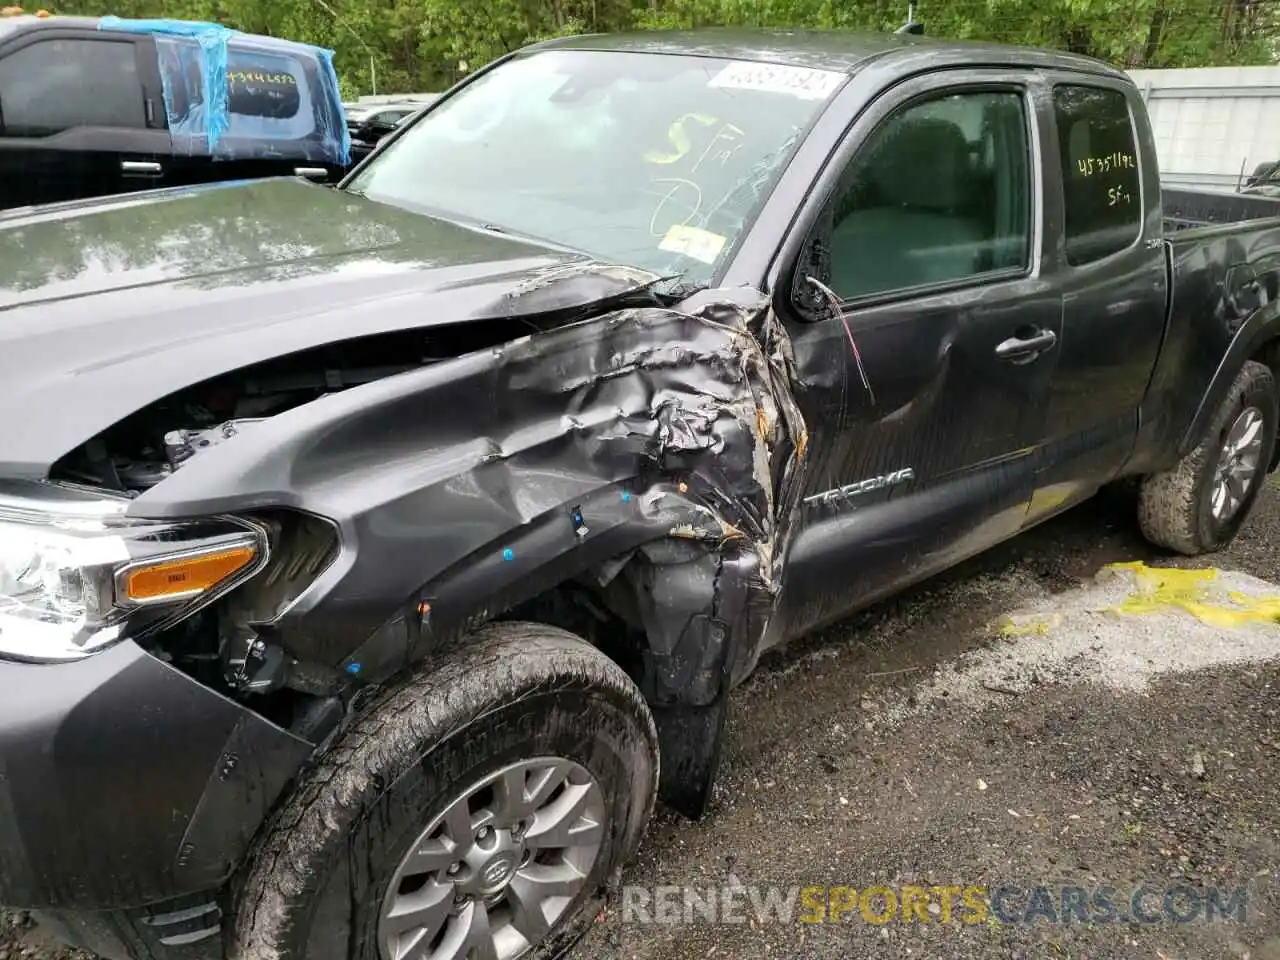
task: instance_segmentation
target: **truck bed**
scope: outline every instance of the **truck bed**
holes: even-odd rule
[[[1182,455],[1207,426],[1207,418],[1223,398],[1230,379],[1219,376],[1223,369],[1234,371],[1258,352],[1261,327],[1236,340],[1244,325],[1267,304],[1280,298],[1280,213],[1280,199],[1253,195],[1176,189],[1163,191],[1162,212],[1169,270],[1168,315],[1165,339],[1149,391],[1160,400],[1147,403],[1153,412],[1145,428],[1160,438],[1152,448],[1167,448],[1172,441]],[[1280,340],[1268,348],[1272,364],[1280,357]]]
[[[1233,193],[1176,189],[1162,189],[1162,200],[1165,234],[1272,218],[1280,218],[1280,198]]]

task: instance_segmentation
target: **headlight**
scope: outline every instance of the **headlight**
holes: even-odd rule
[[[171,625],[255,574],[267,561],[268,546],[265,531],[247,521],[231,518],[172,523],[129,520],[124,515],[129,501],[75,488],[45,484],[24,487],[20,496],[0,490],[0,657],[47,662],[82,658],[123,637],[141,637]]]

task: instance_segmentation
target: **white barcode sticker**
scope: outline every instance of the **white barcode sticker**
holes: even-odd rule
[[[769,63],[736,61],[726,66],[709,81],[709,86],[730,89],[753,90],[787,94],[805,100],[822,100],[830,96],[846,77],[842,73],[824,70]]]

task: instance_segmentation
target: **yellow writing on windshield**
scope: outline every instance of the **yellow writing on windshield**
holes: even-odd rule
[[[706,114],[686,113],[672,122],[667,131],[667,137],[672,150],[666,153],[658,150],[648,150],[643,155],[645,161],[656,164],[674,164],[686,157],[692,148],[692,140],[686,124],[693,122],[705,127],[713,126],[719,122],[718,118]]]
[[[643,154],[644,160],[650,163],[665,165],[675,164],[689,156],[694,147],[690,124],[696,124],[705,131],[716,128],[689,172],[696,172],[708,158],[718,160],[723,166],[740,146],[740,139],[745,135],[742,129],[711,115],[687,112],[672,122],[667,131],[667,139],[671,148],[669,152],[650,150]]]
[[[686,225],[700,212],[702,204],[702,191],[698,184],[690,180],[682,178],[658,178],[654,182],[658,184],[669,184],[668,188],[661,196],[651,216],[650,225],[650,233],[654,238],[665,237],[673,227]]]
[[[654,238],[666,238],[673,228],[686,226],[700,213],[703,205],[703,187],[697,175],[707,162],[724,167],[740,147],[745,133],[740,127],[711,115],[699,113],[686,113],[677,118],[667,129],[668,150],[648,150],[642,156],[646,162],[669,167],[680,165],[681,176],[662,176],[654,178],[653,185],[660,187],[659,199],[651,215],[650,232]]]

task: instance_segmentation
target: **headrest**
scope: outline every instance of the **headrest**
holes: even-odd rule
[[[903,205],[922,210],[949,211],[963,203],[969,190],[969,146],[961,128],[953,122],[935,118],[907,118],[893,123],[879,138],[863,174],[873,188],[879,202],[886,205]]]

